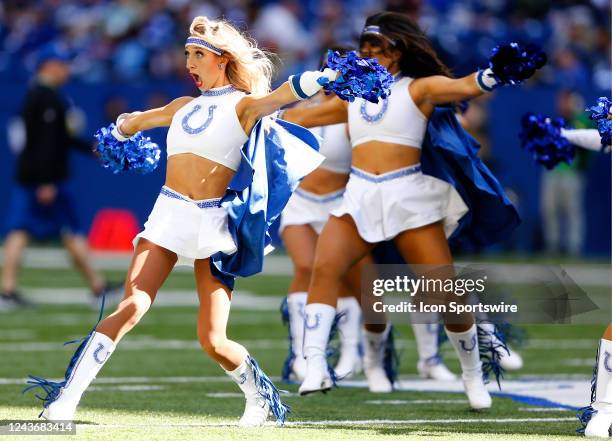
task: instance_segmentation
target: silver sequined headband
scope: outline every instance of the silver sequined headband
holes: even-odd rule
[[[382,33],[380,27],[376,25],[368,25],[370,26],[365,26],[363,30],[361,35],[375,35],[380,37],[384,39],[392,45],[394,46],[398,43],[397,42],[396,40],[390,38]]]
[[[191,45],[201,47],[210,51],[217,55],[222,56],[225,51],[200,38],[194,37],[188,37],[186,41],[185,46]]]

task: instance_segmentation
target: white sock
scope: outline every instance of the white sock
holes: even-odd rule
[[[605,339],[601,339],[599,345],[599,352],[596,385],[595,402],[592,404],[594,409],[606,412],[612,412],[612,341]]]
[[[287,299],[290,331],[292,350],[293,354],[297,358],[303,357],[302,347],[303,349],[304,327],[304,321],[305,307],[307,299],[307,292],[296,292],[288,294]]]
[[[341,345],[341,351],[345,349],[357,348],[361,339],[361,328],[362,314],[360,305],[354,297],[340,297],[338,300],[337,309],[339,314],[343,314],[338,323],[338,328]]]
[[[364,329],[364,337],[365,341],[364,354],[364,368],[367,369],[379,366],[382,367],[383,363],[385,346],[391,327],[391,326],[388,322],[385,329],[382,333],[375,333]]]
[[[410,314],[412,327],[417,347],[419,357],[419,361],[426,363],[430,360],[433,360],[438,354],[439,345],[438,344],[438,337],[439,325],[435,318],[437,318],[437,314],[422,313],[418,312],[414,312]]]
[[[109,358],[115,348],[114,341],[104,334],[94,331],[74,366],[66,385],[62,389],[60,396],[61,399],[75,400],[78,401],[89,385]]]
[[[247,398],[252,397],[258,396],[258,392],[255,383],[254,378],[251,367],[247,362],[248,355],[238,367],[231,371],[224,370],[228,376],[229,376],[236,382]]]
[[[326,350],[333,321],[336,314],[336,309],[330,305],[317,303],[307,304],[305,308],[305,319],[304,344],[303,351],[304,355],[307,359],[323,357],[325,360]]]
[[[482,365],[480,358],[477,330],[476,325],[472,325],[471,328],[463,332],[452,332],[447,329],[445,329],[449,339],[455,350],[458,355],[462,369],[464,380],[466,377],[481,376],[482,374]]]

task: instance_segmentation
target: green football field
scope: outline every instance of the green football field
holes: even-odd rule
[[[160,301],[122,342],[82,400],[77,416],[77,436],[70,439],[154,440],[159,439],[185,440],[244,439],[286,440],[397,439],[512,439],[575,439],[578,425],[573,410],[517,401],[507,397],[494,396],[493,409],[483,412],[471,412],[462,393],[399,391],[383,395],[370,394],[364,387],[341,387],[326,395],[298,397],[296,385],[281,385],[289,392],[284,399],[292,408],[289,423],[281,429],[273,425],[255,430],[238,429],[235,425],[242,412],[244,401],[238,389],[198,346],[196,334],[196,306],[165,305]],[[0,418],[1,422],[35,419],[42,408],[33,393],[21,394],[28,373],[58,380],[62,376],[75,346],[62,346],[63,342],[84,336],[96,322],[98,313],[83,304],[43,304],[33,310],[0,313]],[[549,325],[527,326],[529,340],[522,349],[526,367],[517,374],[507,374],[506,380],[522,378],[571,378],[590,379],[597,342],[604,328],[599,325]],[[269,305],[271,296],[277,296],[279,305],[288,283],[288,277],[262,275],[238,282],[237,291],[249,293],[253,305],[234,309],[230,318],[229,336],[245,345],[267,373],[277,381],[287,352],[287,337],[278,312],[271,308],[256,308],[258,296]],[[83,284],[78,275],[68,269],[39,270],[27,269],[20,278],[25,292],[76,293]],[[416,379],[416,351],[410,328],[404,325],[400,330],[401,379]],[[170,277],[158,299],[167,299],[178,291],[193,290],[193,277],[187,273],[176,273]],[[442,349],[449,368],[458,373],[458,363],[448,343]],[[122,272],[106,272],[110,279],[121,280]],[[584,405],[588,404],[589,391],[584,389]]]

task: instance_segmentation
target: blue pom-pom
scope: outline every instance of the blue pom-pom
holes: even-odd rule
[[[607,97],[598,97],[596,106],[587,107],[585,110],[591,113],[589,116],[590,119],[596,121],[603,120],[607,119],[610,112],[610,108],[612,103]]]
[[[527,45],[524,49],[520,47],[518,43],[513,42],[509,44],[496,46],[492,51],[492,55],[489,59],[489,66],[498,85],[516,85],[529,78],[539,69],[545,65],[547,61],[547,57],[540,47],[533,44]]]
[[[602,146],[608,146],[612,145],[612,120],[608,119],[612,102],[606,97],[599,97],[596,105],[586,108],[585,110],[591,113],[588,118],[597,122],[597,128],[601,138]]]
[[[612,120],[604,119],[606,120],[599,120],[597,123],[597,128],[600,135],[601,139],[602,146],[612,146]]]
[[[522,147],[531,152],[536,163],[544,165],[547,169],[551,169],[561,162],[565,162],[570,165],[575,156],[575,148],[566,138],[561,135],[561,129],[565,127],[565,121],[561,118],[548,118],[540,114],[528,113],[522,116],[521,124],[522,128],[520,135]]]
[[[354,51],[348,52],[345,56],[341,56],[339,52],[328,50],[327,59],[327,67],[339,72],[338,78],[331,82],[326,78],[319,79],[319,82],[327,92],[333,92],[340,98],[346,101],[352,102],[357,97],[363,98],[373,103],[377,103],[380,98],[384,99],[391,93],[390,88],[394,81],[393,76],[373,58],[360,58]]]
[[[160,157],[160,149],[158,145],[151,141],[149,137],[145,137],[141,131],[135,134],[125,141],[118,141],[111,133],[116,124],[112,123],[107,127],[100,128],[94,135],[98,142],[95,150],[98,154],[103,166],[112,170],[114,174],[124,171],[133,170],[139,173],[144,174],[149,173],[157,167]]]

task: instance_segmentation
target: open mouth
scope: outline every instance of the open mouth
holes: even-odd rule
[[[196,85],[196,87],[200,88],[202,86],[202,82],[199,76],[200,75],[198,75],[194,73],[190,73],[190,74]]]

